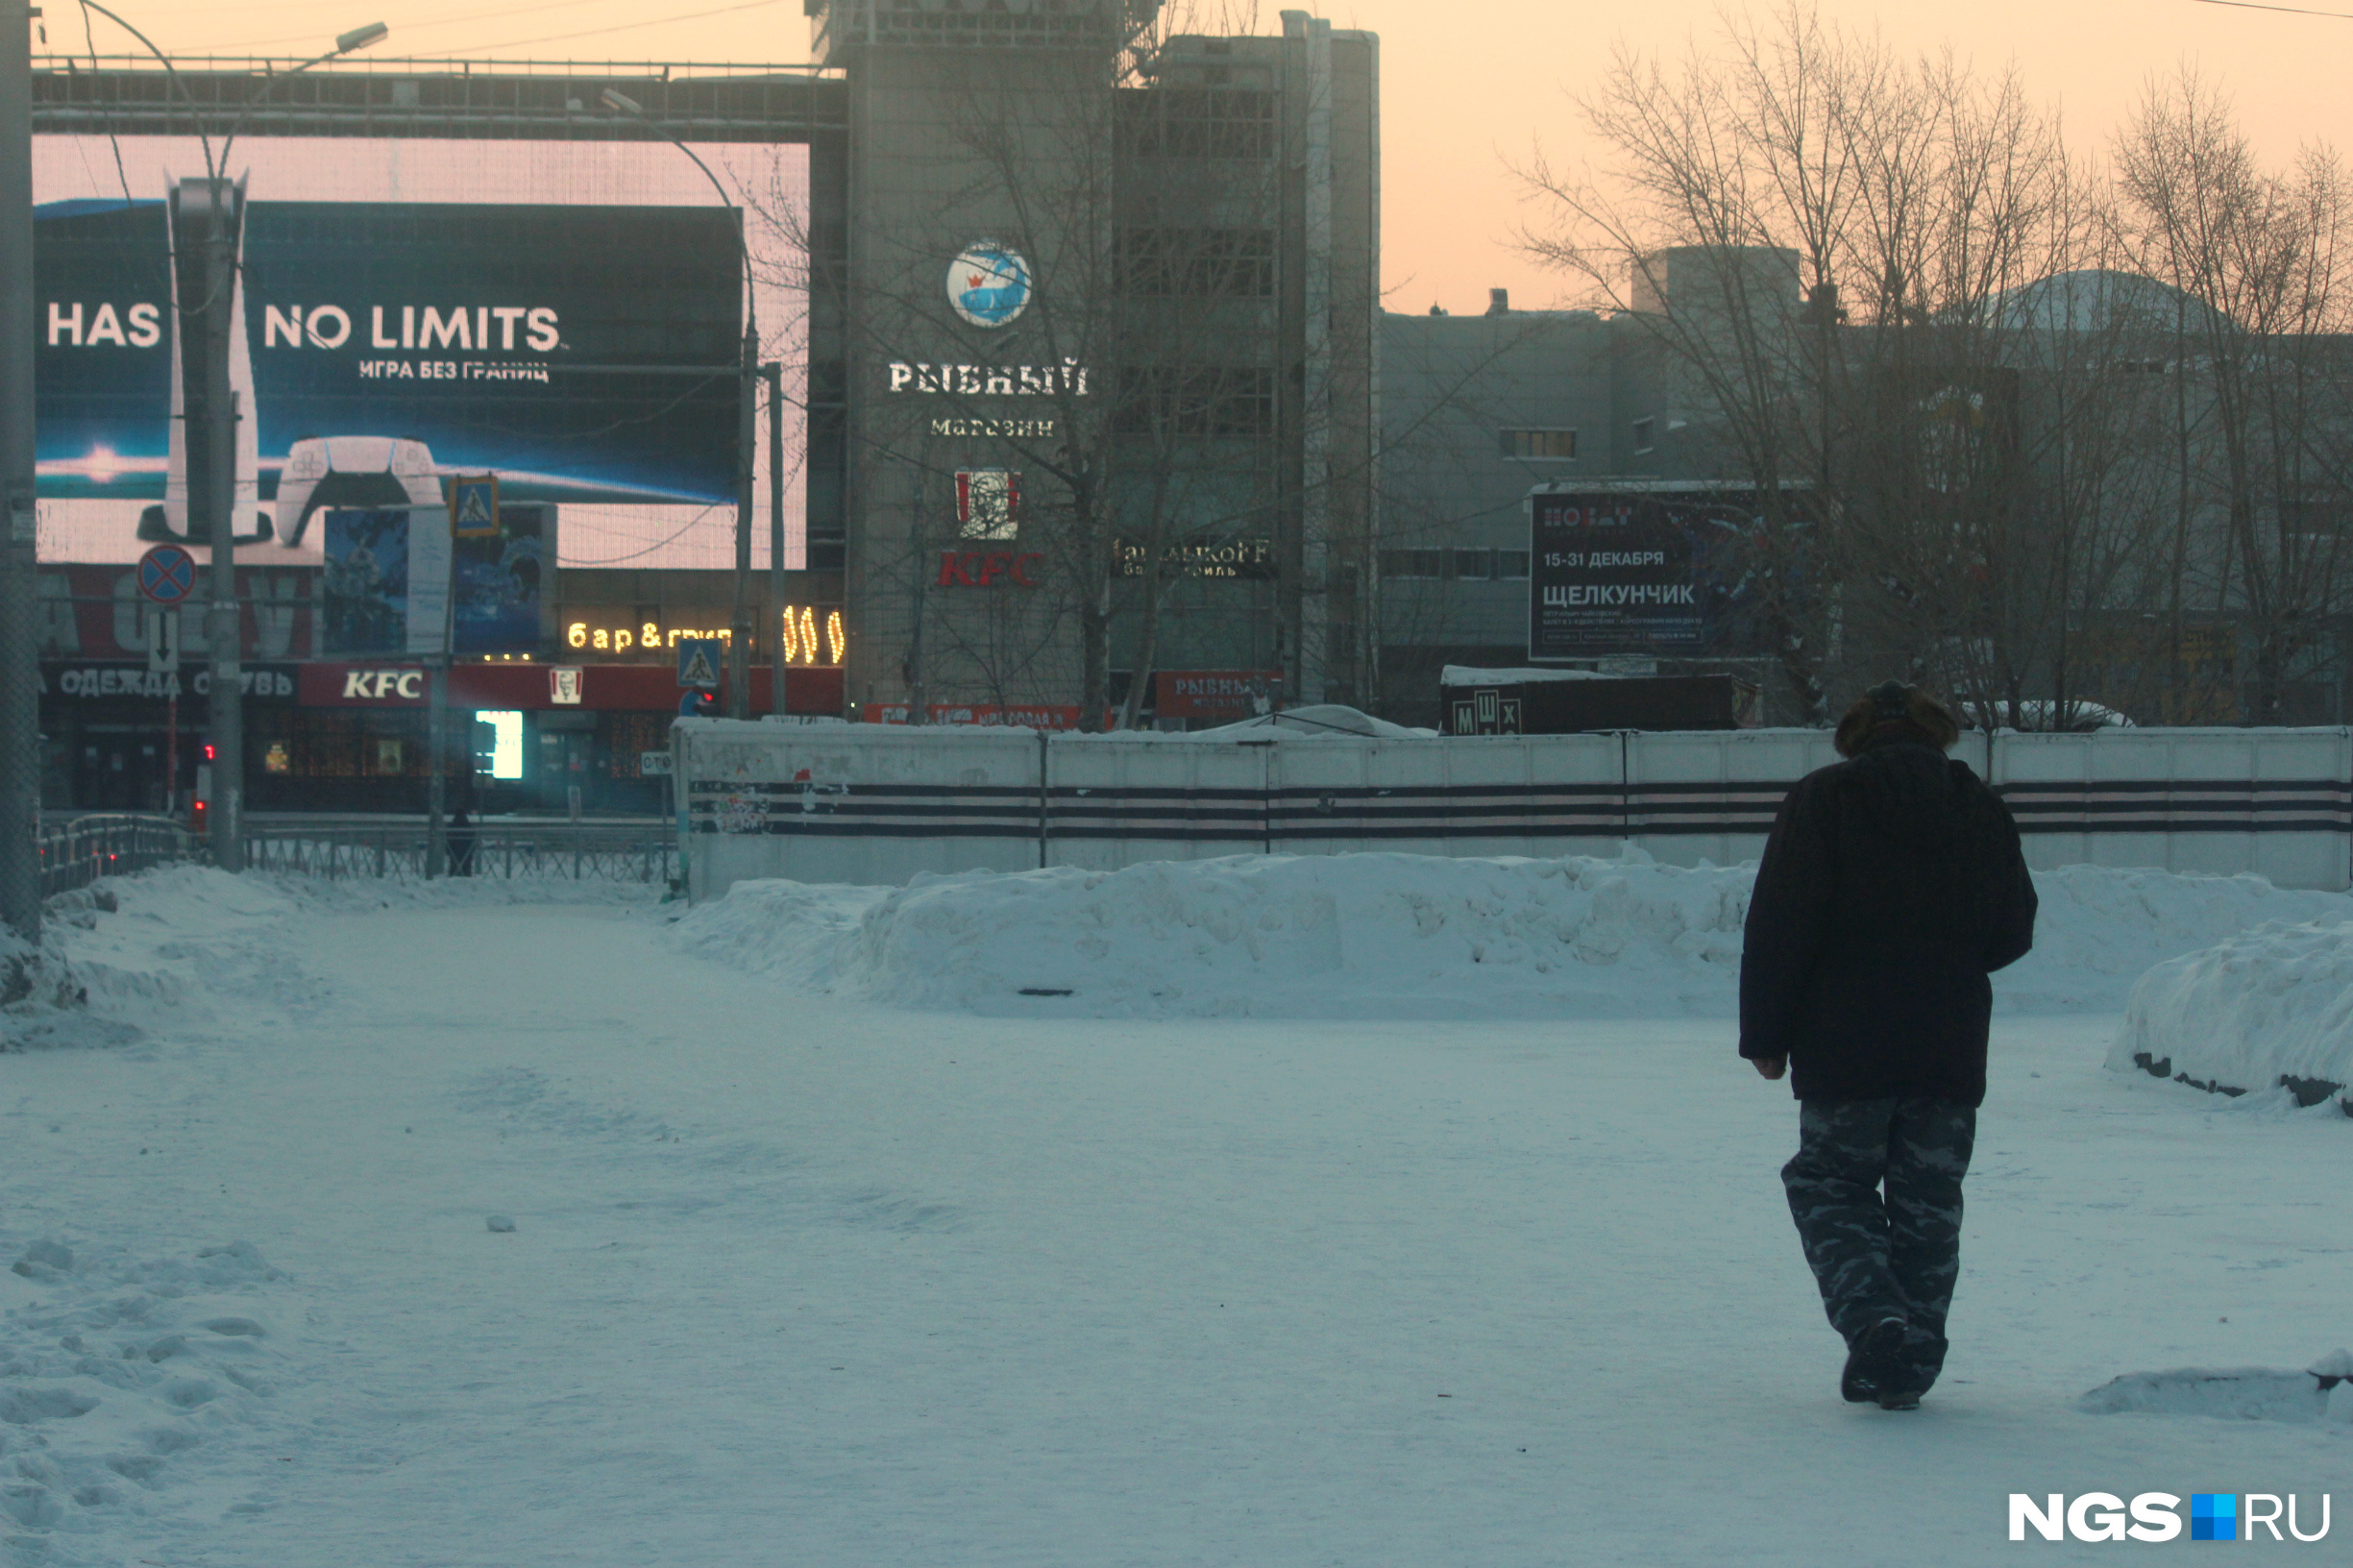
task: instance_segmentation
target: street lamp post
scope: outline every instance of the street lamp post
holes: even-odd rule
[[[633,119],[684,153],[711,184],[723,205],[736,210],[744,276],[744,331],[739,358],[739,423],[735,493],[734,586],[727,674],[728,717],[741,720],[750,717],[750,645],[754,625],[749,601],[757,383],[760,373],[755,302],[748,249],[748,213],[692,147],[652,119],[635,100],[608,86],[599,96],[605,108]],[[773,680],[783,679],[780,651],[771,651]],[[771,606],[771,621],[781,612],[781,600]],[[781,694],[780,685],[772,691],[772,706]],[[772,559],[772,577],[780,571],[776,560]]]
[[[17,24],[27,30],[0,48],[0,920],[37,954],[41,915],[38,839],[41,756],[38,723],[34,408],[35,317],[31,162],[31,17],[20,12]],[[12,990],[20,977],[0,971],[0,991]]]
[[[282,79],[383,39],[388,29],[377,22],[339,36],[333,48],[282,75],[272,75],[249,95],[223,141],[218,163],[208,168],[200,205],[204,213],[196,279],[181,274],[183,341],[202,353],[202,427],[198,427],[196,399],[187,401],[191,458],[201,438],[207,454],[201,497],[210,550],[210,600],[206,620],[210,677],[208,730],[213,752],[212,801],[208,825],[214,865],[231,872],[243,870],[244,746],[243,733],[242,612],[235,586],[235,423],[256,414],[239,406],[230,384],[233,306],[244,205],[241,187],[231,184],[229,155],[246,120]],[[188,534],[199,536],[199,486],[190,482]],[[176,218],[185,219],[193,207],[189,182],[183,183]]]
[[[172,235],[177,258],[179,325],[188,460],[187,540],[208,546],[210,564],[206,631],[210,675],[208,734],[212,755],[208,826],[214,864],[225,870],[242,870],[244,785],[242,612],[235,580],[235,422],[255,413],[239,407],[230,382],[232,323],[244,203],[241,190],[229,177],[230,153],[249,117],[282,80],[383,40],[389,30],[380,21],[339,35],[329,51],[266,78],[246,97],[223,140],[217,159],[199,124],[207,169],[203,180],[187,179],[171,193]],[[172,61],[136,28],[96,0],[83,0],[88,8],[123,26],[170,71]]]
[[[769,397],[770,512],[770,600],[766,623],[772,639],[772,714],[786,711],[786,645],[783,627],[787,593],[783,512],[784,482],[782,427],[783,397],[781,361],[770,361],[760,364],[758,372],[767,384]]]

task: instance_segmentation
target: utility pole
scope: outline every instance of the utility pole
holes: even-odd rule
[[[178,279],[187,466],[188,537],[210,545],[209,598],[205,625],[210,672],[208,734],[213,749],[208,826],[213,864],[232,873],[243,870],[242,618],[234,572],[235,423],[242,414],[230,384],[231,331],[242,203],[242,187],[215,175],[181,181],[172,195],[172,224]]]
[[[729,718],[745,721],[750,717],[750,645],[755,622],[750,608],[751,535],[754,507],[754,467],[757,431],[758,343],[747,288],[747,312],[739,372],[739,421],[736,510],[734,602],[727,672]],[[739,231],[742,224],[742,208],[738,208]]]
[[[785,670],[787,638],[783,635],[787,587],[784,546],[783,493],[782,363],[769,360],[758,367],[768,387],[769,401],[770,517],[769,533],[771,562],[768,628],[772,639],[771,713],[786,712]]]
[[[750,642],[754,625],[750,605],[750,542],[753,512],[757,385],[760,373],[754,281],[748,252],[748,212],[695,150],[650,116],[637,101],[608,86],[600,93],[600,103],[612,111],[634,118],[687,156],[710,183],[723,207],[733,211],[738,231],[738,250],[744,283],[744,332],[738,366],[739,412],[736,499],[734,599],[727,656],[728,717],[741,720],[750,717]]]
[[[0,508],[6,511],[0,533],[0,919],[30,945],[40,937],[38,654],[36,622],[35,397],[34,375],[35,319],[31,167],[31,25],[39,10],[16,10],[18,33],[0,54]]]
[[[208,826],[214,864],[230,872],[243,870],[242,618],[234,574],[235,425],[252,412],[238,408],[228,379],[244,188],[227,178],[229,153],[250,113],[281,80],[384,39],[386,26],[372,22],[337,37],[333,48],[284,72],[268,74],[246,100],[215,158],[199,120],[208,176],[184,181],[170,194],[187,475],[187,542],[210,547],[209,598],[205,625],[210,668],[208,738],[213,749]],[[33,332],[30,150],[30,30],[21,54],[11,44],[0,61],[0,481],[10,512],[7,570],[0,572],[0,913],[12,917],[14,898],[8,864],[13,844],[13,778],[18,768],[33,769],[29,816],[37,824],[37,665],[33,634]],[[122,26],[170,72],[173,63],[143,33],[97,0],[82,0],[83,7]],[[21,739],[12,727],[19,692],[30,712]],[[18,523],[17,443],[22,440],[21,527]],[[18,639],[26,645],[21,680],[14,662]],[[13,556],[22,533],[22,572]]]
[[[450,654],[446,651],[428,657],[429,675],[429,734],[428,831],[425,874],[429,881],[448,875],[448,841],[446,808],[447,736],[449,713]],[[431,513],[411,513],[411,527],[419,516],[430,518]]]

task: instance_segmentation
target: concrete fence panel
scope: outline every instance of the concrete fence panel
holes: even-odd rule
[[[1325,736],[1231,742],[1041,734],[1011,729],[773,724],[688,720],[674,731],[674,777],[684,796],[678,826],[693,897],[713,897],[745,877],[784,877],[812,882],[902,883],[919,873],[1063,865],[1108,870],[1143,861],[1257,852],[1332,854],[1377,849],[1445,855],[1613,853],[1630,842],[1665,862],[1731,864],[1756,857],[1788,788],[1836,757],[1826,730],[1379,739]],[[2222,873],[2258,871],[2283,886],[2342,890],[2353,880],[2353,730],[2334,729],[2111,730],[2080,735],[1968,734],[1954,750],[2009,800],[2037,869],[2082,863]]]
[[[1827,732],[1809,728],[1720,732],[1642,733],[1625,736],[1629,836],[1663,863],[1690,866],[1704,860],[1723,866],[1758,857],[1781,802],[1797,778],[1838,760]]]
[[[1227,746],[1055,735],[1046,743],[1046,863],[1109,870],[1150,860],[1186,860],[1263,851],[1268,847],[1267,765],[1275,745]]]
[[[717,896],[737,880],[778,877],[816,883],[902,884],[922,871],[1014,870],[1039,867],[1043,749],[1037,735],[1025,730],[956,730],[844,725],[803,726],[723,721],[683,721],[674,728],[674,776],[685,796],[683,820],[690,897]]]
[[[2030,864],[2040,869],[2081,863],[2222,874],[2253,870],[2283,886],[2341,890],[2347,886],[2347,845],[2353,812],[2353,732],[2342,728],[2269,729],[2148,729],[2111,730],[2083,735],[2000,734],[1994,743],[1992,779],[2019,821]]]

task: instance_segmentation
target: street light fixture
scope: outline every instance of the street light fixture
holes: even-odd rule
[[[189,460],[187,538],[209,545],[209,595],[206,622],[210,678],[208,731],[213,757],[208,825],[214,865],[233,872],[243,869],[242,615],[234,573],[235,423],[240,416],[229,380],[230,340],[242,198],[228,177],[231,152],[247,120],[282,80],[386,38],[389,28],[378,21],[342,33],[329,51],[262,80],[242,102],[216,157],[197,115],[207,169],[203,181],[184,180],[172,194],[173,243],[178,254],[178,319]],[[82,1],[135,37],[179,83],[172,61],[138,30],[98,0]]]
[[[600,91],[600,102],[610,111],[632,118],[684,153],[708,180],[723,206],[738,212],[739,251],[743,264],[745,325],[738,368],[739,415],[733,612],[727,661],[728,716],[740,720],[750,718],[750,644],[753,627],[749,604],[750,541],[757,392],[759,371],[755,300],[744,209],[704,160],[692,148],[647,113],[638,102],[609,86]],[[781,701],[782,661],[772,653],[772,679],[779,684],[772,693],[772,706]],[[771,606],[771,614],[780,613],[780,604]],[[772,577],[778,563],[772,561]]]
[[[341,34],[335,38],[333,47],[326,53],[304,61],[286,72],[271,74],[246,100],[223,143],[216,179],[227,179],[230,149],[251,113],[269,94],[280,81],[308,70],[316,65],[371,46],[388,37],[388,27],[383,22],[375,22]]]

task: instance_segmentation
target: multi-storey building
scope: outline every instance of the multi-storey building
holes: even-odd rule
[[[816,287],[839,289],[839,327],[815,344],[812,385],[842,387],[844,593],[852,633],[846,697],[863,709],[1018,709],[1059,724],[1145,670],[1258,674],[1293,699],[1368,701],[1380,168],[1377,39],[1287,12],[1279,37],[1164,37],[1147,0],[913,9],[866,0],[821,0],[815,8],[821,61],[841,71],[847,103],[841,250]]]

